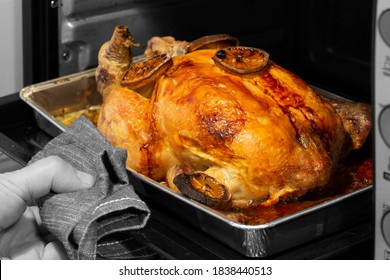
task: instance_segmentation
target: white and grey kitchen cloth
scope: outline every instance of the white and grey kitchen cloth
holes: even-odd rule
[[[127,154],[124,149],[113,147],[87,118],[81,117],[60,135],[53,139],[39,152],[32,158],[29,164],[40,159],[53,155],[59,156],[79,170],[91,174],[97,179],[95,184],[91,189],[70,193],[56,194],[45,200],[40,211],[44,226],[63,244],[70,259],[131,259],[146,258],[153,253],[148,247],[137,242],[131,236],[130,231],[144,228],[150,216],[150,211],[146,204],[138,197],[129,181],[128,174],[125,165]]]

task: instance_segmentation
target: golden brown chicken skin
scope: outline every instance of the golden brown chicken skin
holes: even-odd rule
[[[247,75],[234,75],[218,66],[212,58],[218,49],[203,49],[173,57],[167,70],[150,85],[152,92],[150,96],[143,96],[133,88],[125,87],[121,80],[131,62],[128,57],[109,54],[111,50],[119,47],[106,47],[101,50],[97,72],[97,85],[103,96],[103,104],[97,127],[113,145],[125,148],[128,152],[127,167],[158,181],[167,181],[173,189],[178,190],[182,184],[186,185],[190,179],[175,181],[175,177],[182,173],[187,173],[201,189],[203,193],[207,193],[207,188],[214,184],[226,188],[225,200],[229,200],[229,207],[241,208],[259,204],[272,205],[282,198],[299,196],[311,190],[326,186],[339,163],[350,137],[344,127],[343,121],[332,105],[313,90],[308,84],[292,73],[270,61],[265,69],[258,73]],[[125,49],[130,45],[126,40],[118,44]],[[360,135],[367,136],[370,127],[365,127]],[[191,174],[203,175],[201,182]],[[126,32],[122,30],[121,39],[126,38]],[[117,39],[110,42],[119,43]]]

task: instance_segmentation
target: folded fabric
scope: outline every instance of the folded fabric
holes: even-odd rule
[[[52,140],[39,152],[32,158],[29,164],[45,157],[55,155],[60,157],[79,170],[90,174],[97,178],[95,185],[90,189],[71,193],[55,194],[44,202],[40,212],[44,226],[63,244],[70,259],[121,259],[146,258],[155,253],[150,249],[135,241],[129,232],[144,227],[149,219],[150,211],[147,206],[138,196],[129,182],[129,178],[125,165],[127,154],[125,150],[112,146],[86,117],[81,117],[61,134]]]

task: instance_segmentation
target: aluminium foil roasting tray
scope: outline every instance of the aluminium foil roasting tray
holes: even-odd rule
[[[179,218],[183,219],[244,255],[248,257],[265,257],[290,248],[367,221],[371,218],[372,186],[367,187],[335,198],[264,224],[256,225],[247,225],[236,222],[230,219],[225,215],[217,211],[181,195],[153,180],[129,169],[129,175],[133,182],[135,190],[143,196],[160,204],[163,208],[173,213]],[[20,98],[33,108],[38,126],[54,137],[66,129],[66,126],[56,119],[57,115],[84,109],[90,106],[100,105],[102,101],[100,95],[96,90],[95,77],[95,68],[86,71],[55,79],[26,87],[20,91]],[[322,94],[329,97],[339,98],[328,92],[317,89]]]

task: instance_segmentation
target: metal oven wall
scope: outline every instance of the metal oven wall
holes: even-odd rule
[[[49,1],[45,0],[42,4],[24,8],[33,24],[25,25],[33,45],[27,48],[36,60],[30,64],[30,71],[47,72],[25,82],[31,83],[92,68],[97,65],[97,55],[101,44],[110,38],[115,25],[127,25],[140,46],[132,51],[136,55],[142,53],[149,38],[153,36],[173,36],[179,39],[190,41],[204,35],[219,33],[226,33],[238,37],[241,44],[262,48],[271,54],[271,59],[296,73],[309,82],[324,88],[352,98],[368,100],[370,95],[370,71],[372,2],[364,0],[322,0],[318,1],[304,0],[235,0],[230,2],[219,0],[75,0]],[[46,23],[36,24],[37,18],[46,18]],[[39,59],[35,55],[38,51],[42,51]],[[47,69],[41,69],[43,65],[47,65]]]
[[[242,44],[261,46],[264,50],[276,45],[283,46],[286,39],[286,27],[292,25],[288,22],[294,19],[290,16],[294,1],[277,0],[271,1],[251,1],[245,0],[226,2],[217,0],[177,1],[170,0],[148,1],[134,0],[130,1],[122,0],[104,1],[88,0],[70,0],[62,2],[58,9],[59,15],[58,19],[59,31],[59,61],[60,75],[82,70],[96,65],[96,57],[101,44],[109,39],[113,31],[115,25],[127,25],[134,37],[135,41],[141,43],[140,47],[134,49],[134,55],[142,53],[149,38],[156,35],[161,36],[170,35],[182,40],[190,41],[204,35],[208,35],[216,33],[228,33],[239,38]]]

